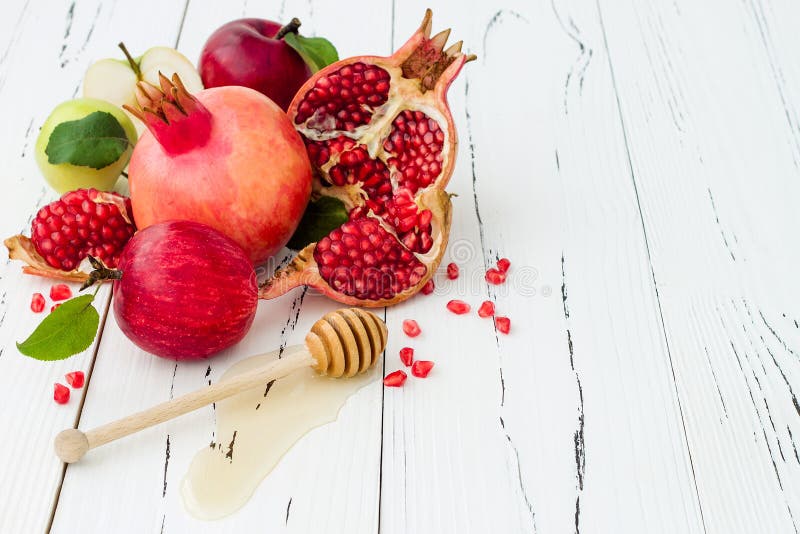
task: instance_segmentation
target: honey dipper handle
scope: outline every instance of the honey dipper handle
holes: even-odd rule
[[[298,350],[292,354],[250,371],[162,403],[145,410],[95,428],[84,433],[76,429],[63,430],[56,438],[55,443],[56,454],[64,461],[70,463],[77,461],[89,450],[211,404],[279,378],[283,377],[300,368],[314,365],[316,361],[307,350]]]

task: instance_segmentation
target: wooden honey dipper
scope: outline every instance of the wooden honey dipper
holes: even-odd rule
[[[76,462],[89,450],[221,400],[285,376],[298,369],[310,366],[319,374],[332,377],[350,377],[364,372],[374,365],[385,348],[387,340],[387,328],[384,322],[371,312],[355,308],[348,308],[328,313],[314,324],[305,338],[304,347],[288,356],[242,374],[195,391],[85,432],[77,429],[66,429],[55,437],[55,453],[66,463]]]

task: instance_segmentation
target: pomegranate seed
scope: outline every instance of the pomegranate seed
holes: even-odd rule
[[[482,303],[478,310],[478,315],[483,318],[489,317],[494,315],[495,311],[495,306],[493,302],[487,300]]]
[[[413,361],[414,349],[409,347],[405,347],[400,350],[399,355],[402,362],[405,366],[410,366]]]
[[[65,374],[65,378],[68,384],[75,389],[79,389],[83,387],[85,380],[85,374],[81,371],[76,371]]]
[[[506,274],[501,271],[497,269],[491,268],[486,273],[485,277],[486,281],[494,285],[498,285],[503,283],[506,279]]]
[[[413,363],[411,371],[413,376],[420,378],[425,378],[429,373],[434,366],[434,362],[422,360],[418,360]]]
[[[506,274],[510,266],[510,262],[511,261],[506,258],[502,258],[497,261],[497,269]]]
[[[57,308],[61,306],[61,303],[57,303],[52,306],[51,305],[50,311],[51,313],[57,309]]]
[[[469,304],[461,300],[451,300],[446,305],[449,310],[454,313],[460,315],[468,313],[471,309]]]
[[[397,168],[397,175],[401,186],[409,188],[414,194],[419,189],[431,185],[439,176],[442,169],[444,138],[441,134],[439,124],[425,113],[418,111],[404,110],[395,119],[392,124],[392,129],[382,148],[391,156],[387,161],[390,166]]]
[[[358,126],[370,123],[372,116],[372,110],[378,108],[388,100],[391,76],[387,71],[375,65],[358,62],[343,67],[318,80],[314,86],[304,96],[298,107],[295,123],[300,124],[308,120],[310,126],[319,128],[333,121],[336,129],[351,131]],[[370,83],[364,83],[368,79]]]
[[[56,284],[51,287],[50,292],[50,298],[55,301],[60,301],[68,299],[72,297],[72,292],[69,286],[65,284]]]
[[[416,286],[427,273],[429,269],[398,242],[396,237],[388,232],[374,218],[360,218],[345,223],[318,242],[313,254],[321,276],[335,291],[361,299],[374,300],[389,299],[411,287]]]
[[[510,320],[508,317],[498,316],[495,319],[495,323],[498,331],[504,334],[508,334],[510,331]]]
[[[423,294],[427,295],[431,294],[434,291],[435,287],[434,282],[431,278],[422,288],[421,290]]]
[[[35,313],[39,313],[43,311],[45,306],[45,300],[44,296],[40,293],[34,293],[31,300],[30,309]]]
[[[402,327],[405,334],[410,337],[417,337],[421,333],[421,329],[416,321],[412,319],[407,319],[402,322]]]
[[[52,268],[68,271],[75,270],[87,255],[95,256],[110,267],[115,267],[119,253],[135,231],[134,226],[127,221],[121,210],[129,211],[130,207],[125,198],[114,193],[100,192],[95,189],[80,189],[63,194],[61,198],[40,209],[31,225],[31,239],[36,250]]]
[[[407,375],[403,370],[398,370],[386,375],[383,381],[383,384],[388,387],[401,387],[407,379]]]
[[[70,395],[70,389],[63,385],[59,383],[54,383],[54,399],[56,403],[61,404],[65,404],[69,401]]]
[[[450,280],[454,280],[458,278],[459,274],[459,268],[456,264],[451,262],[447,266],[447,276]]]

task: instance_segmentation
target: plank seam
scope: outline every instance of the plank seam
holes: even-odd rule
[[[73,425],[73,428],[78,428],[86,398],[87,397],[96,360],[105,326],[107,320],[111,302],[112,291],[110,288],[108,297],[105,303],[102,319],[99,324],[95,345],[93,350],[80,401]],[[49,533],[51,531],[60,498],[61,492],[69,464],[64,463],[51,508],[50,514],[45,532]]]
[[[633,188],[648,264],[650,271],[663,340],[672,376],[673,385],[681,423],[683,438],[688,456],[691,470],[696,500],[704,533],[707,532],[702,505],[699,492],[693,458],[687,433],[684,412],[678,388],[676,374],[664,318],[663,309],[659,294],[646,225],[641,204],[639,192],[633,165],[627,130],[622,110],[620,97],[607,38],[607,34],[602,14],[600,0],[596,0],[597,11],[613,89],[616,106],[622,132],[625,154]]]

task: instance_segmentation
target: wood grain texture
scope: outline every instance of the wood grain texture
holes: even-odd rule
[[[31,221],[37,210],[58,196],[44,184],[34,160],[33,149],[39,127],[55,105],[72,97],[78,90],[87,61],[95,53],[100,33],[93,30],[101,18],[113,23],[107,6],[105,13],[99,3],[86,1],[81,7],[66,3],[55,6],[49,2],[31,0],[4,4],[0,25],[0,111],[4,118],[0,123],[0,156],[3,162],[0,174],[5,194],[0,195],[0,231],[4,237],[22,232],[29,233]],[[62,463],[53,455],[52,442],[58,427],[72,427],[79,416],[84,390],[73,390],[70,402],[63,407],[53,402],[53,382],[65,383],[64,374],[74,370],[90,372],[96,345],[68,360],[50,363],[26,358],[17,351],[15,343],[26,338],[45,315],[32,313],[29,308],[32,294],[38,291],[48,297],[52,281],[23,275],[19,263],[6,260],[0,263],[0,389],[7,400],[1,410],[5,438],[0,441],[0,495],[0,532],[38,532],[46,529],[54,502],[57,498],[63,474]],[[95,304],[103,318],[110,295],[104,288],[98,295]]]
[[[791,533],[800,522],[800,284],[797,280],[800,180],[800,35],[795,29],[800,7],[790,0],[707,1],[505,0],[489,4],[472,1],[433,3],[435,31],[447,27],[480,59],[467,65],[449,93],[461,145],[452,185],[455,218],[446,262],[457,261],[463,274],[454,282],[437,273],[437,291],[384,311],[390,334],[384,371],[401,368],[397,351],[407,345],[437,364],[426,380],[410,378],[402,389],[370,385],[349,400],[337,422],[315,430],[293,448],[240,512],[218,522],[197,522],[183,510],[178,487],[193,455],[215,437],[213,406],[100,449],[67,470],[59,496],[62,468],[50,451],[52,435],[78,417],[79,402],[60,408],[51,401],[51,383],[69,370],[90,367],[93,351],[56,365],[27,361],[13,347],[38,320],[28,311],[29,294],[50,284],[20,275],[17,265],[0,265],[0,391],[15,401],[1,412],[14,437],[0,444],[2,454],[0,532],[44,530],[54,504],[53,532],[72,532],[78,524],[88,532],[200,532],[261,531],[374,533],[569,532]],[[171,43],[195,61],[207,36],[223,22],[238,17],[301,18],[303,33],[329,36],[344,57],[363,52],[389,53],[414,31],[428,2],[251,2],[105,3],[89,0],[54,8],[42,0],[4,4],[0,25],[0,92],[3,177],[15,193],[0,197],[0,227],[9,235],[27,227],[27,218],[53,197],[43,186],[30,153],[37,127],[54,104],[73,95],[90,60],[113,55],[120,38],[133,50]],[[80,418],[81,429],[94,426],[216,381],[226,368],[243,357],[301,341],[313,322],[337,304],[300,289],[274,301],[260,303],[253,329],[242,343],[210,361],[177,364],[136,351],[108,317]],[[497,333],[491,320],[449,314],[444,304],[460,297],[476,308],[488,297],[513,322],[510,336]],[[482,275],[501,256],[513,263],[507,284],[488,287]],[[405,318],[416,318],[424,333],[413,340],[403,336],[400,325]]]

